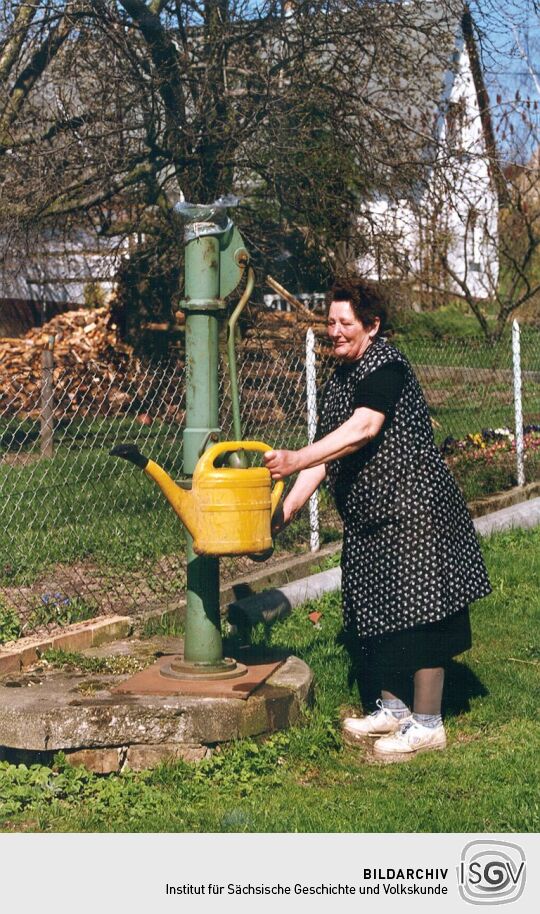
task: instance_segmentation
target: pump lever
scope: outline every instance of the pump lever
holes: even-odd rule
[[[242,434],[238,386],[235,346],[235,330],[237,322],[252,293],[255,283],[255,274],[253,268],[249,267],[245,289],[230,317],[227,326],[227,346],[231,392],[231,400],[234,436],[238,440],[242,440]],[[248,461],[243,451],[235,455],[235,466],[248,467]]]

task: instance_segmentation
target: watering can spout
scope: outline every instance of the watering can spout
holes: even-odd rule
[[[119,444],[109,452],[111,456],[117,456],[130,462],[142,469],[158,486],[192,537],[196,536],[196,512],[192,493],[183,489],[173,481],[170,477],[158,464],[142,455],[136,444]]]

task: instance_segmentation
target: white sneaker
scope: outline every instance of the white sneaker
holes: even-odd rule
[[[377,701],[377,710],[361,718],[354,718],[350,717],[345,719],[342,724],[342,731],[345,738],[353,742],[363,740],[367,738],[393,734],[400,728],[406,718],[402,717],[398,718],[388,709],[383,706],[382,702],[379,698]]]
[[[399,761],[404,761],[414,757],[417,753],[434,750],[442,750],[446,748],[446,733],[443,725],[433,728],[426,727],[417,722],[415,718],[411,717],[401,723],[399,730],[393,734],[384,736],[377,740],[373,747],[374,757],[379,760],[388,762]]]

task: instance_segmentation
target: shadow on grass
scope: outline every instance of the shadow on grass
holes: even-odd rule
[[[363,708],[368,711],[373,709],[382,687],[400,697],[409,707],[413,708],[413,676],[412,672],[391,671],[387,673],[381,671],[378,676],[362,662],[354,643],[342,632],[335,641],[344,646],[349,656],[348,684],[350,689],[357,686]],[[443,717],[456,716],[470,711],[472,700],[479,697],[486,697],[488,690],[472,670],[464,663],[451,660],[445,668],[445,681],[443,697]]]
[[[480,697],[484,697],[489,694],[488,690],[471,669],[465,663],[452,660],[446,669],[446,678],[443,699],[443,716],[455,716],[470,711],[471,700]]]

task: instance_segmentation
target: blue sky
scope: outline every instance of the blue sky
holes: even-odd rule
[[[484,32],[483,48],[486,68],[495,82],[499,81],[501,87],[514,87],[519,84],[526,85],[540,97],[539,91],[540,87],[540,5],[531,0],[473,0],[470,7],[479,26]],[[532,70],[538,81],[536,85]]]
[[[498,130],[498,138],[505,155],[510,160],[526,161],[540,142],[540,3],[533,0],[471,0],[471,10],[480,30],[480,44],[486,80],[492,106],[494,123]]]

